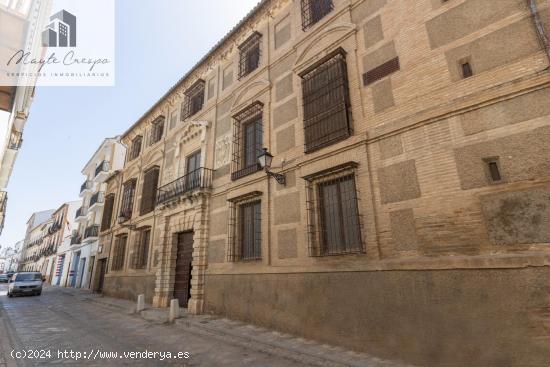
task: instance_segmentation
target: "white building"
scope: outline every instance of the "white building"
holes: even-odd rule
[[[6,205],[8,196],[6,190],[18,152],[21,147],[24,126],[27,120],[34,95],[34,86],[36,82],[36,76],[32,77],[9,77],[5,79],[0,78],[0,234],[3,228],[6,210]],[[0,55],[9,57],[12,51],[24,49],[29,52],[32,59],[39,59],[45,50],[42,46],[41,37],[41,32],[26,31],[32,27],[43,30],[48,21],[51,9],[51,1],[13,0],[0,0],[0,39],[2,43],[0,50]],[[0,66],[0,75],[8,75],[8,73],[28,73],[34,76],[40,65],[36,64],[13,67],[8,67],[3,61]],[[20,36],[23,31],[25,36]]]
[[[33,213],[27,222],[27,228],[20,259],[18,267],[18,270],[29,271],[40,271],[42,263],[39,253],[45,238],[48,234],[47,230],[49,225],[52,220],[51,216],[54,212],[54,209]]]
[[[72,255],[69,286],[81,288],[89,288],[96,256],[102,250],[98,248],[98,240],[105,197],[106,185],[103,181],[115,171],[123,168],[126,149],[120,142],[120,136],[112,138],[106,138],[85,166],[82,173],[86,178],[80,189],[80,196],[82,200],[82,206],[77,212],[75,218],[78,224],[78,229],[73,235],[71,246]]]
[[[20,240],[14,245],[5,249],[5,260],[6,258],[5,272],[13,271],[13,272],[17,271],[21,252],[23,246],[24,240]]]
[[[75,221],[75,214],[80,207],[82,202],[79,200],[66,203],[56,210],[53,216],[55,223],[62,223],[56,230],[56,251],[49,261],[48,268],[48,277],[52,285],[64,286],[68,286],[70,281],[70,274],[72,254],[71,247],[71,240],[73,231],[77,230],[77,225]]]

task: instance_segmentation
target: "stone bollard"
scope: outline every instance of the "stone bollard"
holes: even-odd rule
[[[179,318],[180,314],[180,312],[179,301],[176,299],[172,299],[170,303],[169,321],[172,322],[177,318]]]
[[[143,294],[139,294],[141,295],[138,295],[137,300],[136,312],[139,313],[145,309],[145,297]]]

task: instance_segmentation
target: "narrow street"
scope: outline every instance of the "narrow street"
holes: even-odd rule
[[[210,322],[208,318],[187,321],[183,319],[171,325],[147,321],[136,315],[106,306],[94,301],[81,292],[52,287],[45,288],[42,296],[8,298],[6,294],[7,286],[2,284],[0,288],[0,367],[57,365],[158,366],[357,366],[373,367],[398,365],[359,354],[316,344],[245,325],[224,320]],[[28,358],[20,358],[15,361],[11,354],[27,352]],[[133,351],[142,355],[130,355]],[[223,332],[224,324],[228,334]],[[145,351],[149,352],[148,356],[143,355]]]

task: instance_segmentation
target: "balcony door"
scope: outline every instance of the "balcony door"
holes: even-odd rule
[[[186,187],[188,191],[195,188],[200,187],[201,175],[201,151],[198,151],[187,157],[186,164]]]

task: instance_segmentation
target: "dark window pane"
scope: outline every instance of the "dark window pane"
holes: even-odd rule
[[[261,202],[254,202],[241,205],[240,210],[240,219],[241,247],[242,260],[255,260],[261,258]]]
[[[257,172],[260,168],[257,159],[261,153],[263,145],[262,118],[262,111],[263,105],[259,101],[242,112],[232,117],[235,119],[233,129],[234,134],[233,139],[234,149],[233,147],[232,181],[252,173]]]
[[[501,176],[498,164],[498,163],[494,161],[488,163],[489,165],[489,170],[491,178],[492,181],[495,182],[501,181]]]
[[[201,179],[200,163],[201,157],[201,151],[195,153],[187,158],[186,176],[186,185],[188,190],[194,188],[199,187]]]
[[[357,205],[357,195],[353,176],[348,176],[319,184],[320,217],[322,249],[322,253],[329,255],[349,253],[362,251],[362,246],[359,217]]]
[[[470,63],[466,62],[462,64],[462,69],[463,77],[466,78],[473,76],[473,71],[471,67]]]

